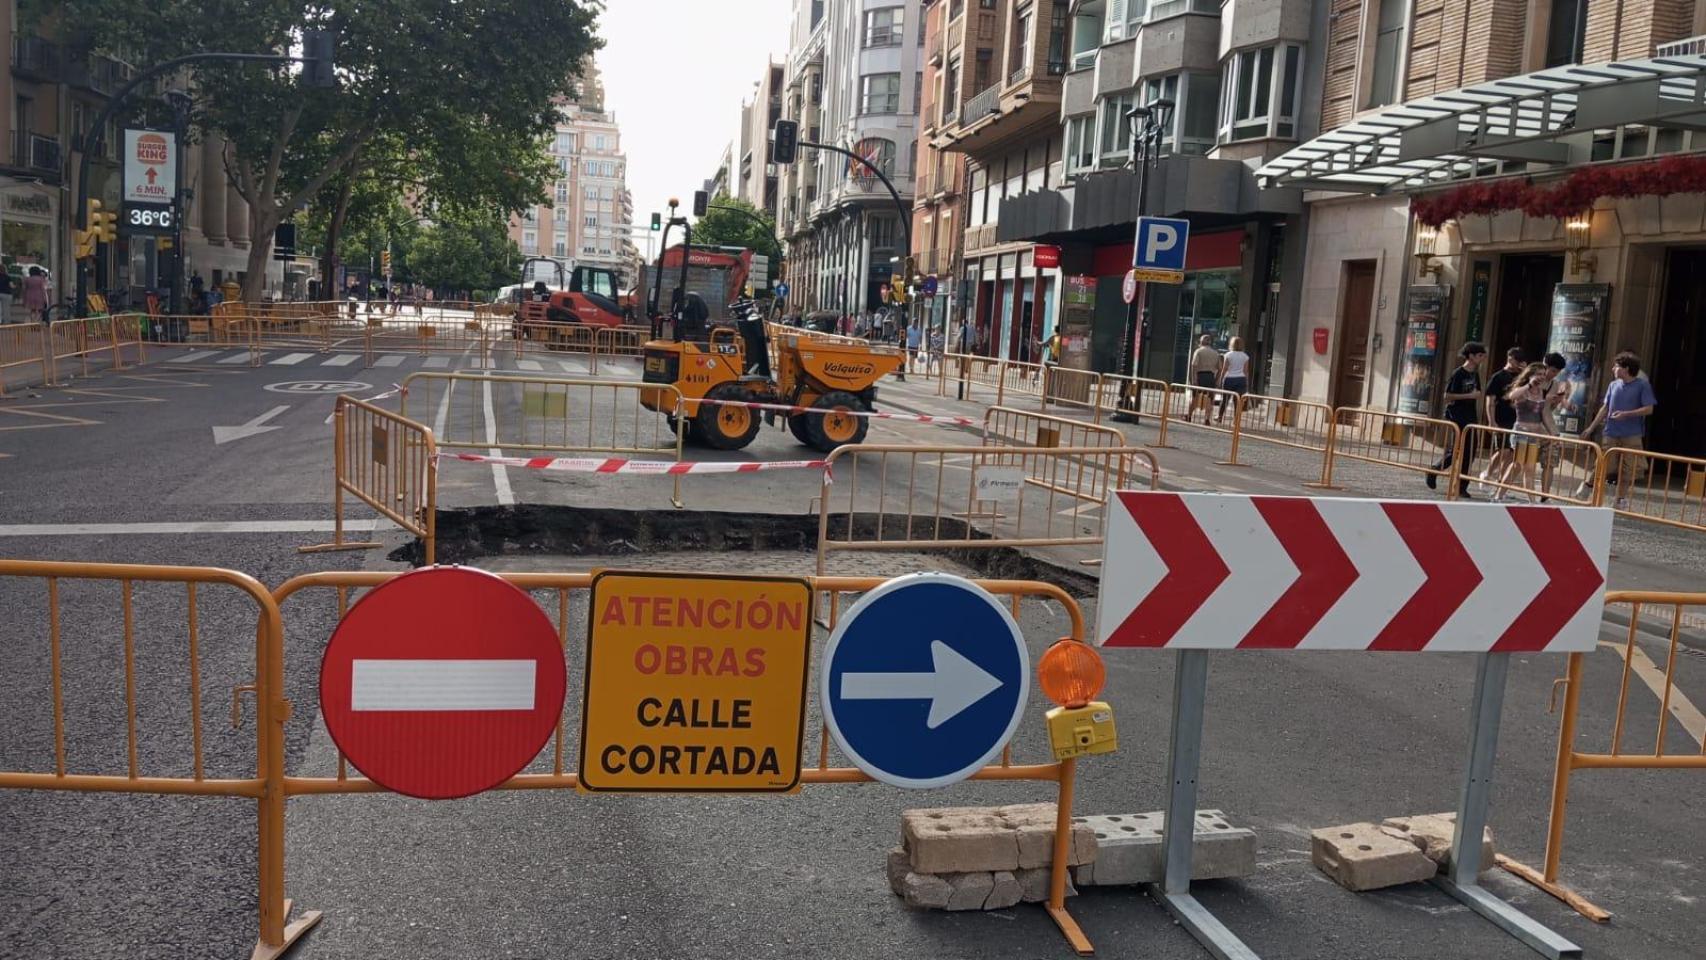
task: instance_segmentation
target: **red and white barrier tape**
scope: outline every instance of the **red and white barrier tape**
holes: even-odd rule
[[[360,402],[371,403],[387,399],[402,394],[407,394],[407,389],[396,383],[392,383],[392,389],[368,398],[358,398]],[[335,418],[335,410],[324,420],[324,424],[332,424]]]
[[[792,414],[838,414],[843,416],[904,421],[970,427],[981,427],[981,421],[959,416],[909,414],[867,411],[838,410],[826,408],[798,406],[749,401],[722,400],[705,398],[695,402],[720,406],[733,406]]]
[[[462,453],[438,453],[439,459],[562,472],[655,475],[743,473],[790,469],[827,469],[830,461],[820,460],[737,462],[703,462],[643,461],[614,458],[510,457]]]

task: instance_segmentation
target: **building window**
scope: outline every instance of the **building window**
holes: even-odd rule
[[[900,90],[901,82],[899,73],[884,73],[863,76],[861,83],[861,107],[860,111],[862,115],[899,113],[900,104]]]
[[[979,48],[976,53],[976,63],[974,75],[974,91],[980,93],[991,85],[991,73],[993,58],[993,50],[988,48]]]
[[[1398,85],[1405,48],[1407,9],[1406,0],[1379,0],[1369,93],[1366,105],[1371,108],[1393,104],[1398,101]]]
[[[599,193],[598,187],[589,184],[583,187],[583,198],[593,200],[598,199]]]
[[[956,116],[959,99],[960,60],[952,58],[948,63],[944,75],[944,87],[940,98],[941,110],[939,119],[944,123]]]
[[[1101,8],[1087,9],[1081,7],[1079,13],[1074,17],[1071,43],[1073,60],[1071,69],[1078,70],[1093,67],[1103,34],[1103,20]]]
[[[538,236],[537,231],[531,230],[524,230],[522,234],[522,248],[524,252],[535,255],[538,251]]]
[[[555,257],[564,259],[567,255],[567,248],[566,241],[559,238],[554,241],[554,247],[553,252]]]
[[[566,224],[568,215],[568,211],[566,207],[556,207],[554,210],[554,222],[560,224]]]
[[[558,181],[555,186],[555,201],[558,205],[567,203],[569,198],[568,185],[566,181]]]
[[[595,214],[591,214],[584,217],[584,222],[585,226],[594,227],[598,226],[599,222],[599,217]]]
[[[1106,6],[1106,14],[1103,26],[1103,43],[1111,43],[1125,39],[1128,4],[1127,0],[1105,0]]]
[[[567,157],[559,156],[557,160],[558,177],[565,177],[569,176],[572,170],[572,161]]]
[[[1030,58],[1030,38],[1033,15],[1029,8],[1016,13],[1014,25],[1014,44],[1010,62],[1013,66],[1008,82],[1015,82],[1029,75],[1031,67]]]
[[[904,7],[897,6],[865,11],[865,20],[864,47],[880,47],[900,45],[904,39]]]
[[[1549,68],[1563,65],[1579,63],[1582,57],[1587,6],[1586,0],[1551,0],[1550,7],[1545,67]]]
[[[1117,166],[1123,163],[1130,153],[1132,142],[1131,122],[1124,116],[1133,105],[1133,97],[1128,94],[1105,99],[1102,104],[1098,129],[1099,150],[1098,156],[1103,166]]]
[[[1047,50],[1047,70],[1050,75],[1061,75],[1067,71],[1067,49],[1069,25],[1068,16],[1069,4],[1063,0],[1054,0],[1050,10],[1049,32]]]
[[[1220,0],[1159,0],[1147,9],[1147,14],[1139,10],[1134,21],[1144,21],[1153,22],[1186,13],[1194,13],[1216,15],[1220,14]]]
[[[604,152],[607,148],[607,137],[603,134],[594,134],[592,138],[592,149],[596,152]]]
[[[1066,125],[1066,145],[1065,150],[1066,172],[1070,175],[1093,169],[1095,165],[1095,115],[1088,115],[1069,118]]]
[[[559,154],[565,154],[572,153],[572,134],[562,132],[558,132],[555,137],[554,151]]]
[[[1302,48],[1295,44],[1239,52],[1228,59],[1223,69],[1221,82],[1223,99],[1219,137],[1221,142],[1270,137],[1288,138],[1295,135],[1296,115],[1300,94]]]
[[[1220,106],[1220,81],[1216,75],[1203,73],[1184,73],[1152,78],[1145,83],[1143,103],[1150,103],[1163,97],[1175,103],[1168,126],[1161,134],[1160,151],[1165,154],[1174,152],[1198,155],[1205,153],[1214,145],[1217,117]]]
[[[854,152],[881,172],[885,177],[892,177],[895,172],[896,145],[891,141],[880,138],[868,138],[855,145]],[[868,166],[849,159],[848,176],[853,179],[874,179]]]

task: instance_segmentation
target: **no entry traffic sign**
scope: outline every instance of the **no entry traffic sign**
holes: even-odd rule
[[[547,743],[560,718],[566,683],[563,655],[555,626],[527,594],[491,573],[464,567],[428,567],[389,580],[360,599],[346,614],[331,637],[322,660],[320,682],[321,713],[336,745],[359,771],[388,790],[425,799],[462,798],[494,787],[523,770]]]
[[[1570,652],[1591,650],[1597,640],[1610,545],[1611,511],[1585,508],[1119,491],[1107,526],[1097,633],[1102,645],[1196,649],[1309,649],[1477,652]]]
[[[790,792],[799,788],[806,685],[812,624],[812,587],[806,579],[604,571],[593,578],[578,783],[585,792]]]
[[[837,745],[857,767],[878,780],[901,787],[931,788],[964,780],[993,759],[1012,736],[1024,711],[1028,693],[1029,660],[1022,633],[1005,608],[991,595],[964,578],[938,573],[919,573],[890,580],[861,598],[840,620],[823,655],[821,702],[826,722]]]

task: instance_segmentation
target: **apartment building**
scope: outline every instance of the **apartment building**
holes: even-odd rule
[[[750,100],[742,104],[741,115],[738,168],[734,172],[735,195],[774,217],[777,212],[778,188],[778,167],[772,160],[770,132],[782,114],[782,99],[784,83],[783,64],[771,62],[767,66]]]
[[[787,274],[794,308],[857,313],[880,308],[890,281],[908,254],[913,198],[923,42],[919,0],[795,0],[782,106],[785,116],[799,121],[804,140],[836,144],[861,156],[884,174],[899,195],[899,209],[886,186],[863,165],[829,152],[802,149],[800,160],[778,174],[780,228],[788,245]]]
[[[1334,0],[1326,32],[1327,56],[1320,100],[1322,135],[1265,164],[1258,176],[1265,185],[1307,189],[1307,259],[1297,332],[1297,390],[1305,397],[1341,404],[1365,403],[1420,415],[1439,415],[1441,385],[1463,341],[1483,341],[1498,359],[1508,347],[1564,353],[1578,408],[1562,415],[1565,430],[1579,428],[1609,376],[1609,358],[1626,348],[1639,354],[1660,401],[1648,424],[1648,444],[1673,453],[1706,455],[1706,198],[1706,137],[1697,121],[1706,85],[1706,2],[1663,0],[1636,6],[1614,0],[1532,0],[1516,4],[1466,5],[1435,0]]]
[[[916,147],[916,169],[912,240],[916,274],[923,279],[918,312],[929,329],[955,330],[970,291],[964,282],[965,195],[964,190],[966,159],[963,153],[937,148],[933,139],[941,114],[939,103],[944,68],[943,47],[947,34],[950,4],[944,0],[926,0],[923,6],[925,56],[921,70],[920,133]]]
[[[0,144],[0,254],[15,265],[39,265],[51,272],[54,299],[69,302],[75,293],[74,195],[81,144],[103,104],[134,74],[134,67],[116,58],[61,41],[50,20],[35,29],[20,29],[15,0],[10,0],[0,18],[0,48],[9,54],[8,68],[0,74],[0,101],[7,104],[4,142]],[[185,194],[183,198],[186,276],[199,275],[211,286],[245,277],[249,241],[248,205],[229,183],[222,160],[223,139],[206,134],[183,151]],[[147,292],[167,286],[173,252],[161,250],[156,238],[121,236],[115,244],[100,244],[89,277],[92,291],[120,292],[139,305]],[[88,193],[113,211],[120,208],[122,130],[135,122],[133,113],[122,111],[104,129],[99,153],[92,158]],[[277,292],[283,278],[282,264],[273,260],[267,287]]]
[[[626,181],[626,163],[616,114],[605,109],[603,84],[595,62],[589,60],[583,69],[576,96],[559,103],[559,117],[549,149],[557,168],[547,201],[511,219],[510,234],[524,255],[614,269],[631,283],[638,254],[632,240],[633,205]]]

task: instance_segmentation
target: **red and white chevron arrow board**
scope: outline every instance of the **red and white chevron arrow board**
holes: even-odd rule
[[[1097,636],[1102,646],[1151,648],[1372,650],[1418,652],[1570,652],[1591,650],[1598,636],[1610,543],[1612,511],[1589,508],[1120,491],[1109,513],[1102,567]]]

